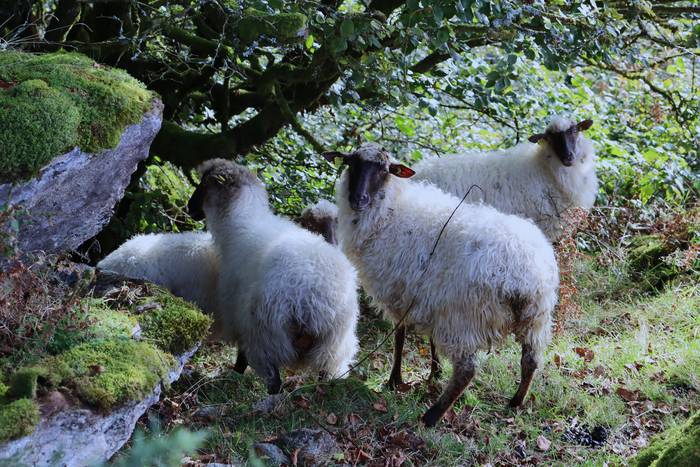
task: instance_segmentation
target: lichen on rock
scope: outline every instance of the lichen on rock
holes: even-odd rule
[[[0,181],[14,182],[32,177],[54,157],[76,146],[89,152],[115,147],[127,125],[137,123],[150,108],[154,95],[139,82],[123,71],[102,66],[80,54],[63,52],[36,55],[14,51],[2,51],[0,57],[0,126],[3,130],[0,134]]]
[[[179,354],[192,348],[196,343],[204,340],[212,323],[211,319],[198,310],[196,306],[187,302],[160,289],[154,297],[143,298],[142,303],[153,303],[158,305],[154,308],[143,313],[139,317],[139,322],[141,326],[144,338],[152,342],[165,351],[175,354]]]

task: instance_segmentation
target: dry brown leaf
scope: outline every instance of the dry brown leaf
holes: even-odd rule
[[[378,400],[373,404],[373,408],[378,411],[383,413],[387,413],[388,412],[386,400],[382,398]]]
[[[561,356],[557,353],[555,353],[554,356],[554,363],[557,368],[561,367],[563,360]]]
[[[614,391],[624,400],[630,402],[637,401],[639,398],[639,391],[632,391],[621,386]]]
[[[537,446],[538,450],[544,452],[548,451],[551,446],[551,442],[545,437],[543,435],[539,435],[536,441]]]
[[[585,362],[589,362],[593,360],[594,356],[594,352],[591,349],[582,347],[577,347],[573,349],[577,355],[584,359]]]
[[[333,413],[329,413],[327,417],[326,418],[326,422],[331,425],[335,425],[337,423],[338,419],[337,415]]]

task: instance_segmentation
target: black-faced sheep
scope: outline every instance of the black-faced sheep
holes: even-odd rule
[[[558,270],[551,244],[532,222],[512,215],[503,214],[490,207],[477,205],[462,205],[447,222],[460,199],[445,193],[432,185],[405,180],[414,174],[410,168],[391,162],[388,154],[377,145],[367,144],[350,154],[335,152],[323,154],[329,161],[340,156],[347,167],[336,184],[336,201],[339,211],[338,233],[341,247],[358,270],[360,281],[366,291],[390,319],[399,324],[391,383],[399,383],[404,326],[414,326],[418,331],[431,337],[439,351],[452,361],[454,372],[439,400],[422,417],[426,425],[433,426],[460,395],[474,375],[474,355],[478,349],[490,349],[511,332],[522,345],[521,383],[510,405],[517,406],[522,403],[550,339],[551,315],[557,300]],[[430,255],[441,232],[439,244]]]
[[[414,166],[417,180],[426,180],[444,190],[461,198],[473,184],[479,186],[466,197],[468,202],[482,202],[502,212],[532,219],[552,242],[559,239],[564,232],[567,223],[561,218],[568,208],[590,209],[594,204],[598,189],[598,184],[595,169],[595,155],[592,143],[582,135],[592,124],[592,120],[586,120],[576,123],[564,117],[554,117],[544,133],[534,135],[529,138],[530,143],[524,143],[505,150],[486,153],[472,153],[425,159]]]

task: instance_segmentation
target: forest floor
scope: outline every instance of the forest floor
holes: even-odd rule
[[[658,292],[640,293],[634,280],[622,278],[590,257],[577,260],[579,316],[569,317],[553,340],[524,407],[514,411],[506,406],[519,381],[519,346],[511,339],[490,354],[479,353],[477,375],[459,401],[434,430],[419,425],[420,416],[435,399],[451,372],[446,361],[439,385],[430,387],[425,383],[430,369],[429,346],[425,338],[409,333],[404,356],[404,380],[409,383],[396,392],[384,388],[391,367],[393,338],[385,339],[392,326],[370,310],[364,310],[358,331],[361,341],[360,359],[373,348],[380,347],[345,380],[319,384],[287,374],[287,387],[273,411],[261,412],[253,407],[267,396],[263,383],[249,370],[242,376],[233,371],[236,349],[220,344],[208,344],[189,365],[188,375],[176,384],[154,410],[167,431],[179,426],[208,430],[208,440],[192,462],[246,462],[257,465],[253,443],[273,440],[279,435],[298,428],[322,429],[331,434],[340,447],[332,459],[340,464],[389,465],[585,465],[624,464],[657,433],[679,424],[700,408],[700,288],[695,280],[678,280]]]

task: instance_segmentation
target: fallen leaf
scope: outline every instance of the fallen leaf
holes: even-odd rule
[[[561,355],[560,355],[557,353],[555,353],[554,356],[554,363],[557,368],[561,367],[563,361]]]
[[[577,347],[573,349],[577,355],[584,359],[585,362],[589,362],[593,360],[594,356],[594,352],[591,349],[582,347]]]
[[[386,400],[382,398],[378,400],[373,404],[373,408],[378,411],[383,413],[387,413],[388,412]]]
[[[402,448],[416,450],[420,449],[425,446],[425,441],[420,437],[414,434],[407,431],[401,431],[395,435],[390,438],[390,442],[395,445]]]
[[[297,448],[293,450],[290,455],[290,459],[293,467],[298,465],[298,458],[299,448]]]
[[[347,418],[350,425],[354,427],[354,426],[359,425],[363,422],[360,416],[354,413],[350,413]]]
[[[593,372],[594,376],[599,377],[601,377],[605,375],[605,368],[601,365],[597,365],[593,370]]]
[[[337,423],[338,419],[338,417],[333,413],[329,413],[327,417],[326,418],[326,422],[331,425],[335,425]]]
[[[536,441],[537,447],[539,451],[546,452],[551,447],[551,443],[547,438],[542,435],[539,435]]]
[[[615,392],[624,400],[628,402],[637,401],[639,398],[639,392],[637,391],[632,391],[623,387],[618,387]]]
[[[310,408],[310,404],[308,400],[305,397],[301,396],[295,400],[295,405],[303,409],[308,409]]]

